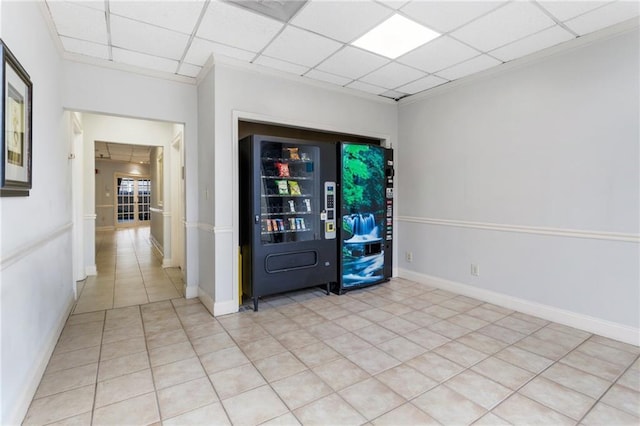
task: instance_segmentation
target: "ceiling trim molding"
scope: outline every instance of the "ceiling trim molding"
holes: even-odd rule
[[[257,64],[245,62],[232,58],[221,55],[217,55],[214,59],[214,65],[221,65],[258,74],[266,75],[280,78],[314,87],[320,88],[340,93],[344,95],[349,95],[359,97],[367,100],[390,105],[394,105],[398,102],[396,100],[350,88],[306,77],[301,76],[270,68]],[[206,67],[203,67],[203,72]]]
[[[566,52],[582,48],[594,43],[621,35],[634,30],[640,28],[640,18],[636,17],[620,23],[550,47],[513,60],[477,73],[455,80],[443,84],[416,94],[408,96],[399,100],[398,105],[403,106],[422,101],[449,91],[461,87],[516,69],[522,68],[532,63]]]

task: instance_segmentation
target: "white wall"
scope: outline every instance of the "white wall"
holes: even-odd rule
[[[29,74],[33,83],[33,186],[29,197],[0,198],[0,221],[1,359],[0,379],[1,387],[0,424],[19,424],[27,410],[74,299],[72,261],[69,255],[72,250],[72,226],[71,165],[68,155],[70,151],[70,117],[63,111],[60,83],[62,76],[61,62],[36,2],[0,2],[2,38]]]
[[[394,102],[371,96],[351,94],[344,90],[338,91],[302,78],[290,78],[259,72],[259,68],[251,69],[242,69],[219,63],[214,68],[215,88],[213,95],[215,99],[215,120],[213,140],[200,138],[200,146],[213,144],[214,153],[204,160],[212,162],[215,178],[213,182],[215,201],[207,204],[205,209],[201,208],[201,217],[211,221],[213,251],[202,251],[200,261],[214,263],[213,267],[215,292],[209,295],[214,301],[214,311],[216,315],[235,311],[238,307],[238,278],[237,273],[238,239],[238,171],[237,118],[246,118],[303,127],[376,137],[395,143],[397,133],[397,108]],[[211,231],[201,229],[201,238]]]
[[[186,221],[187,225],[186,246],[186,275],[187,294],[193,296],[198,286],[198,252],[197,231],[189,225],[197,222],[198,215],[197,194],[198,161],[197,144],[197,90],[195,85],[172,81],[111,69],[67,61],[63,61],[63,72],[61,81],[64,107],[71,110],[137,118],[183,124],[186,185]],[[176,133],[172,133],[168,140],[162,143],[170,143]],[[92,139],[85,129],[85,141]],[[113,132],[121,132],[125,128],[113,128]],[[166,179],[164,188],[171,188]],[[174,130],[178,127],[165,123]],[[85,234],[89,233],[92,229],[86,229]],[[85,119],[84,127],[88,127]]]
[[[421,100],[401,102],[399,109],[400,147],[398,154],[400,256],[405,275],[444,279],[465,286],[476,295],[501,294],[567,317],[573,316],[573,325],[604,329],[619,338],[636,339],[640,323],[639,212],[639,38],[637,29],[554,55],[447,90],[442,90]],[[479,264],[480,276],[470,276],[470,263]],[[413,252],[413,264],[404,261],[404,252]]]

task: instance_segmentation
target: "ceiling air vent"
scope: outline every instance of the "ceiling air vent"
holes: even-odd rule
[[[258,13],[286,23],[305,5],[307,0],[223,0],[226,2]]]

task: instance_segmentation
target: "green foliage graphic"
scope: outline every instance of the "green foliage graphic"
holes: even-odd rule
[[[368,212],[376,214],[384,210],[385,191],[384,168],[384,153],[383,148],[371,145],[344,144],[342,154],[343,165],[342,172],[342,194],[343,206],[345,214]]]

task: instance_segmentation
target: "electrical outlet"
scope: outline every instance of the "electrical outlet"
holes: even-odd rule
[[[477,264],[473,264],[472,262],[471,267],[471,275],[475,276],[479,276],[479,265]]]
[[[411,263],[413,260],[413,253],[409,251],[408,251],[406,252],[405,253],[405,258],[406,262],[407,262]]]

